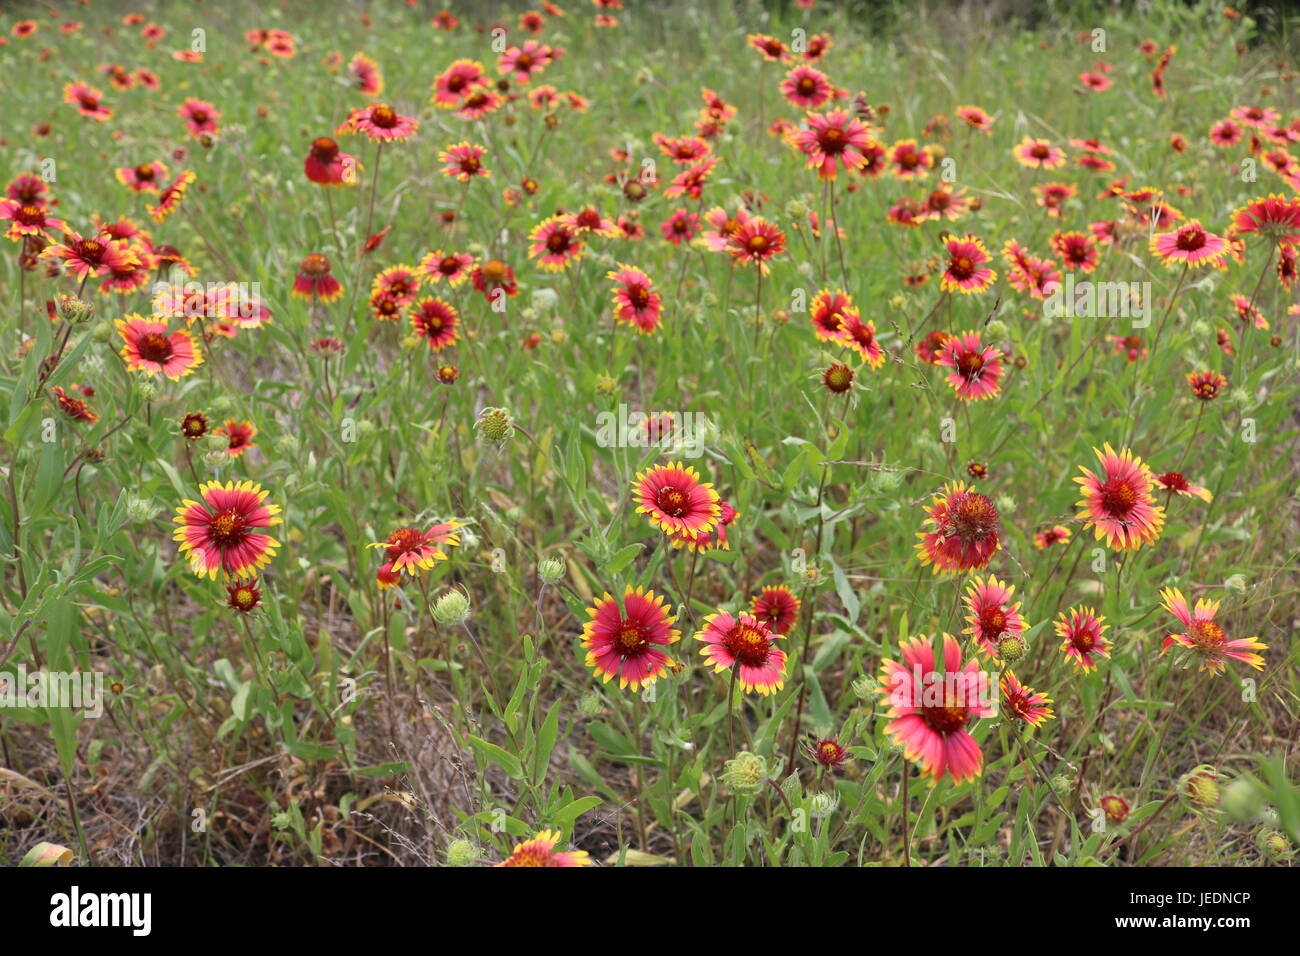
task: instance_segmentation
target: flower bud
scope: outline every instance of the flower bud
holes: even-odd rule
[[[448,590],[437,599],[432,610],[432,615],[438,624],[446,626],[455,626],[463,624],[468,618],[470,614],[470,603],[468,597],[462,592],[458,590]]]
[[[742,751],[735,757],[725,762],[722,779],[727,788],[737,795],[751,795],[757,793],[768,777],[768,768],[764,758],[749,751]]]
[[[446,851],[446,861],[448,866],[457,867],[467,867],[473,865],[481,855],[478,847],[470,841],[461,839],[451,841]]]
[[[499,448],[504,446],[514,435],[514,425],[513,420],[509,412],[503,408],[489,407],[484,409],[474,426],[482,441],[495,445]]]
[[[1025,640],[1017,635],[1009,634],[1001,639],[997,646],[998,657],[1010,664],[1015,664],[1024,658],[1028,649]]]
[[[564,578],[567,571],[566,562],[560,557],[544,557],[538,564],[538,573],[544,585],[554,585]]]

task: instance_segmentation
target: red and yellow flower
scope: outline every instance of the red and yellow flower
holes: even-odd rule
[[[581,646],[587,650],[585,664],[606,683],[618,677],[620,689],[630,687],[634,691],[652,684],[676,663],[662,649],[680,640],[680,631],[672,627],[676,619],[670,612],[666,599],[642,588],[633,589],[630,585],[626,588],[621,604],[607,592],[586,610],[591,619],[584,626]]]
[[[280,544],[263,530],[282,522],[279,506],[265,503],[270,493],[251,481],[221,483],[213,481],[199,486],[200,501],[185,500],[173,520],[178,526],[173,535],[181,553],[187,555],[193,571],[198,575],[215,579],[220,571],[227,579],[240,579],[255,575],[270,562]]]
[[[706,645],[700,652],[719,674],[734,667],[734,679],[744,693],[756,692],[765,697],[783,688],[787,656],[773,644],[780,638],[765,623],[746,613],[735,615],[719,610],[705,618],[694,638]]]

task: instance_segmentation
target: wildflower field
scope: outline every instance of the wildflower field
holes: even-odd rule
[[[0,402],[0,864],[335,866],[1288,866],[1300,838],[1297,557],[1300,101],[1293,19],[1215,3],[950,5],[574,0],[537,4],[104,2],[8,3],[1,13]]]

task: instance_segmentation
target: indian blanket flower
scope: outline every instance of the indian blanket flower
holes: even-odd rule
[[[876,339],[875,322],[862,320],[856,309],[850,309],[842,317],[837,339],[845,346],[851,348],[873,369],[878,369],[885,363],[885,352]]]
[[[983,132],[987,135],[991,135],[991,128],[995,119],[978,106],[959,106],[955,111],[956,115],[964,121],[970,128]]]
[[[331,265],[329,259],[320,253],[308,254],[301,262],[291,292],[291,297],[310,300],[314,299],[327,303],[337,300],[343,293],[343,286],[331,273]]]
[[[763,586],[760,592],[751,599],[751,612],[754,617],[765,624],[777,635],[785,635],[796,625],[800,609],[800,602],[797,596],[786,586]]]
[[[984,265],[992,260],[982,241],[976,236],[968,234],[960,238],[949,238],[945,244],[949,259],[947,266],[941,277],[941,286],[944,291],[967,294],[984,292],[996,278],[996,272]]]
[[[500,260],[492,259],[484,262],[471,273],[471,281],[474,289],[482,294],[489,303],[496,303],[503,296],[512,297],[518,295],[518,288],[513,268]]]
[[[538,267],[546,271],[558,272],[563,270],[583,256],[586,247],[572,227],[568,224],[564,216],[552,216],[535,226],[528,236],[532,243],[529,249],[529,256],[538,260]]]
[[[529,40],[520,46],[510,46],[498,59],[498,71],[520,85],[528,85],[534,75],[555,59],[555,50],[543,43],[533,40]]]
[[[828,290],[822,289],[815,295],[810,305],[810,318],[815,336],[818,340],[828,342],[841,341],[841,331],[848,316],[857,316],[858,312],[851,299],[842,289]]]
[[[932,526],[930,530],[916,533],[920,540],[916,547],[921,565],[933,565],[933,573],[961,573],[985,568],[1000,545],[1000,521],[997,508],[988,497],[958,481],[945,485],[941,493],[933,496],[931,505],[925,508],[927,515],[924,524]]]
[[[353,87],[364,96],[375,97],[381,94],[384,88],[384,79],[377,63],[373,59],[359,52],[352,57],[347,66],[347,71],[353,79]]]
[[[817,110],[834,96],[834,89],[823,72],[805,65],[801,65],[794,68],[787,73],[780,86],[781,92],[792,105],[803,110]]]
[[[1192,652],[1192,656],[1200,660],[1200,669],[1216,674],[1223,674],[1226,660],[1238,660],[1258,670],[1264,668],[1264,657],[1254,652],[1268,649],[1258,637],[1228,639],[1224,628],[1214,620],[1221,602],[1199,599],[1193,608],[1177,588],[1168,588],[1161,591],[1162,607],[1177,618],[1184,628],[1184,633],[1166,635],[1162,642],[1162,655],[1176,644]]]
[[[1153,543],[1159,536],[1165,520],[1165,510],[1156,504],[1152,491],[1156,481],[1149,468],[1127,448],[1118,453],[1107,443],[1102,451],[1094,450],[1101,466],[1098,474],[1080,466],[1083,476],[1073,480],[1080,485],[1083,497],[1076,504],[1081,510],[1077,517],[1084,522],[1084,529],[1093,528],[1097,539],[1106,538],[1109,546],[1117,550],[1136,550]]]
[[[1103,635],[1109,626],[1104,624],[1105,618],[1097,615],[1091,607],[1078,606],[1060,614],[1054,626],[1055,632],[1062,640],[1061,649],[1073,665],[1086,672],[1096,670],[1096,658],[1110,658],[1110,641]]]
[[[464,59],[454,62],[434,80],[432,101],[438,108],[449,109],[458,107],[477,90],[489,86],[491,81],[484,71],[482,64],[476,61]]]
[[[368,547],[385,549],[386,562],[380,567],[377,578],[381,588],[390,587],[399,582],[403,573],[415,576],[422,570],[430,570],[437,561],[447,560],[447,554],[440,545],[459,546],[461,524],[457,519],[431,526],[425,532],[411,527],[402,527],[392,533],[385,541],[369,543]]]
[[[953,370],[946,376],[946,381],[954,390],[958,398],[964,401],[976,401],[996,396],[1000,390],[1000,379],[1003,371],[1001,361],[1003,354],[997,347],[983,345],[978,330],[950,336],[940,348],[935,364]]]
[[[1183,474],[1176,472],[1155,475],[1155,482],[1161,488],[1172,494],[1183,496],[1196,497],[1207,503],[1211,501],[1213,496],[1208,488],[1191,484]]]
[[[890,659],[882,660],[878,689],[890,720],[884,732],[903,749],[904,758],[918,766],[922,774],[935,784],[946,775],[958,783],[978,777],[982,771],[983,753],[968,729],[974,719],[995,716],[995,702],[988,699],[990,692],[977,658],[963,665],[960,644],[951,635],[943,634],[943,662],[936,667],[934,645],[924,636],[900,642],[901,662]]]
[[[265,503],[270,493],[251,481],[221,483],[214,481],[199,485],[200,501],[185,500],[173,520],[177,526],[173,535],[182,554],[186,555],[195,574],[215,579],[219,572],[229,579],[241,579],[254,576],[271,561],[280,543],[264,531],[281,522],[279,506]]]
[[[228,419],[222,425],[215,427],[212,434],[228,438],[226,453],[233,457],[240,457],[251,448],[256,446],[254,439],[257,433],[257,428],[249,421],[242,421],[235,419]]]
[[[103,122],[113,117],[113,111],[102,103],[103,92],[81,82],[67,83],[63,89],[63,98],[65,102],[75,106],[82,115],[90,117],[99,122]]]
[[[694,237],[699,227],[699,216],[685,209],[677,209],[672,212],[667,220],[661,224],[660,229],[665,239],[676,245],[690,242]]]
[[[1058,168],[1065,165],[1066,157],[1064,150],[1051,144],[1048,140],[1031,138],[1027,136],[1014,148],[1013,154],[1018,163],[1028,168],[1049,169]]]
[[[490,178],[492,172],[482,165],[482,158],[488,153],[485,147],[463,141],[440,152],[439,159],[444,165],[441,173],[446,177],[454,178],[463,183],[467,183],[476,176]]]
[[[969,582],[964,600],[968,614],[965,620],[971,625],[962,632],[971,635],[980,650],[994,657],[998,655],[998,647],[1004,636],[1021,637],[1026,629],[1026,622],[1019,612],[1020,602],[1011,603],[1015,588],[998,580],[990,574],[987,578],[974,578]]]
[[[336,186],[355,186],[358,181],[357,173],[360,167],[355,157],[341,151],[337,141],[328,137],[318,137],[312,141],[307,156],[304,161],[304,172],[309,181],[319,185]]]
[[[634,692],[652,684],[676,664],[663,649],[680,640],[680,631],[671,627],[676,619],[670,613],[666,599],[642,588],[629,586],[625,590],[621,604],[607,592],[586,610],[591,619],[584,624],[581,646],[587,650],[584,664],[607,683],[617,677],[620,689],[631,688]]]
[[[423,273],[426,280],[434,284],[445,279],[453,288],[470,278],[475,262],[475,257],[467,253],[455,253],[438,250],[426,255],[419,263],[419,268]]]
[[[177,178],[162,190],[157,204],[146,206],[147,210],[154,221],[161,224],[179,207],[189,188],[197,180],[197,175],[193,171],[185,170],[180,173]]]
[[[767,261],[785,252],[785,235],[777,226],[760,217],[755,217],[750,219],[732,233],[727,248],[735,261],[744,264],[754,264],[765,275],[769,270]]]
[[[214,135],[220,131],[217,121],[223,115],[211,103],[193,98],[187,98],[178,109],[177,115],[186,120],[186,128],[193,137],[198,138],[204,135]]]
[[[54,386],[51,390],[63,412],[74,420],[92,424],[99,421],[99,415],[92,410],[84,400],[71,396],[60,386]]]
[[[1205,402],[1212,401],[1224,390],[1228,387],[1229,383],[1225,377],[1214,371],[1207,370],[1199,372],[1187,374],[1186,379],[1189,387],[1196,398]]]
[[[1045,550],[1055,544],[1069,542],[1071,538],[1071,530],[1063,525],[1055,525],[1034,535],[1034,546],[1039,550]]]
[[[999,682],[1004,707],[1013,717],[1036,727],[1055,717],[1051,707],[1052,699],[1044,694],[1036,692],[1031,688],[1021,684],[1012,672],[1007,671]]]
[[[791,142],[806,156],[806,168],[817,168],[820,179],[831,180],[836,178],[841,164],[847,173],[860,167],[865,163],[864,149],[869,145],[871,139],[868,127],[846,110],[833,110],[824,114],[808,114],[807,127],[795,133]]]
[[[227,606],[242,614],[250,613],[260,605],[262,593],[256,577],[249,581],[227,584]]]
[[[656,132],[651,139],[671,161],[681,165],[692,165],[709,154],[712,146],[700,138],[687,136],[677,137],[668,137]]]
[[[679,462],[663,466],[656,466],[638,474],[633,483],[633,501],[637,503],[636,514],[646,514],[651,524],[667,534],[697,534],[711,531],[721,517],[720,497],[710,483],[700,482],[698,474],[693,467],[685,467]]]
[[[407,140],[415,134],[420,123],[413,117],[402,115],[386,103],[376,103],[351,110],[347,118],[335,132],[339,135],[353,133],[362,133],[372,140],[381,143]]]
[[[70,229],[65,229],[64,242],[46,247],[41,253],[41,258],[57,258],[63,260],[65,273],[83,282],[88,276],[100,276],[129,268],[136,260],[127,243],[113,239],[106,233],[101,232],[92,236],[83,236]]]
[[[1228,252],[1228,243],[1224,238],[1209,232],[1196,220],[1190,220],[1174,231],[1155,234],[1150,241],[1150,249],[1165,265],[1175,266],[1181,263],[1186,267],[1196,268],[1205,265],[1217,265]]]
[[[1237,235],[1257,234],[1276,242],[1294,244],[1300,243],[1300,197],[1284,197],[1274,193],[1264,198],[1253,200],[1239,208],[1232,215],[1233,232]]]
[[[783,43],[778,39],[769,35],[751,34],[746,37],[748,45],[759,52],[767,62],[785,62],[789,57],[789,52]]]
[[[65,221],[52,216],[49,209],[41,205],[25,203],[7,198],[0,200],[0,219],[11,223],[4,234],[11,240],[18,241],[27,236],[41,236],[52,238],[57,233],[67,231],[67,225]]]
[[[554,848],[559,842],[561,835],[560,831],[541,830],[531,839],[516,846],[509,857],[495,866],[500,867],[579,867],[595,865],[585,850],[556,852]]]
[[[152,321],[137,314],[129,314],[113,323],[125,343],[120,352],[129,369],[143,371],[151,375],[160,373],[174,381],[192,373],[203,361],[202,352],[184,328],[168,334],[166,321]]]
[[[918,147],[916,140],[905,139],[897,142],[890,148],[889,159],[892,165],[892,173],[896,178],[907,180],[923,178],[928,175],[928,170],[934,166],[933,154],[929,147]]]
[[[786,653],[775,646],[774,641],[781,639],[765,623],[746,613],[735,614],[719,611],[704,618],[695,639],[707,645],[700,652],[718,673],[734,668],[733,677],[744,693],[755,692],[766,696],[783,689],[787,657]]]
[[[439,351],[455,343],[458,338],[459,315],[454,306],[437,297],[428,297],[416,302],[411,320],[411,325],[416,334],[434,351]]]
[[[691,553],[696,554],[714,550],[730,550],[726,529],[740,514],[726,500],[719,500],[719,519],[710,530],[694,532],[690,531],[669,533],[668,538],[674,549],[687,548]],[[671,437],[671,423],[664,429],[659,430],[669,432],[667,438]],[[652,445],[655,439],[651,438]]]
[[[148,192],[159,192],[161,188],[161,183],[167,176],[167,168],[161,161],[153,161],[135,166],[115,168],[115,175],[118,181],[135,193]]]
[[[642,270],[620,263],[618,268],[607,273],[607,277],[618,284],[613,294],[615,315],[618,321],[630,323],[642,334],[651,334],[660,325],[660,295],[651,289],[651,280]]]

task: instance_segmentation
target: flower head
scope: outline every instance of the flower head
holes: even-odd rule
[[[152,321],[135,314],[129,314],[122,319],[116,320],[114,324],[124,343],[120,352],[129,369],[143,371],[151,375],[160,373],[174,381],[192,373],[203,361],[202,352],[184,328],[168,334],[166,321]]]
[[[281,523],[279,506],[265,503],[269,493],[251,481],[221,483],[213,481],[199,486],[200,501],[185,500],[173,520],[178,526],[173,535],[182,554],[186,554],[195,574],[215,579],[220,571],[227,579],[239,579],[254,575],[271,561],[280,543],[262,530]]]
[[[1054,628],[1056,633],[1062,640],[1060,647],[1072,664],[1085,672],[1096,670],[1096,658],[1110,658],[1110,641],[1103,635],[1109,626],[1104,624],[1105,618],[1097,615],[1092,608],[1080,606],[1070,609],[1068,613],[1061,612]]]
[[[763,587],[760,592],[751,599],[751,614],[765,624],[777,635],[785,635],[796,625],[800,609],[800,600],[789,588],[779,585]]]
[[[680,631],[671,627],[675,621],[664,598],[642,588],[633,589],[630,585],[626,588],[621,604],[606,593],[586,610],[591,619],[584,625],[582,647],[587,649],[585,664],[607,683],[617,676],[620,689],[630,687],[634,692],[653,683],[675,664],[663,648],[680,640]]]
[[[1229,639],[1223,627],[1215,619],[1220,603],[1204,599],[1198,600],[1193,609],[1178,589],[1170,588],[1161,591],[1162,607],[1177,618],[1184,630],[1180,633],[1167,635],[1162,642],[1162,654],[1177,645],[1188,650],[1193,658],[1199,659],[1201,670],[1216,674],[1223,674],[1227,660],[1238,660],[1257,670],[1263,670],[1265,658],[1254,652],[1268,649],[1258,637]]]
[[[1073,480],[1080,485],[1083,496],[1077,503],[1085,529],[1093,527],[1097,539],[1106,538],[1109,546],[1117,550],[1138,550],[1145,544],[1152,544],[1159,536],[1165,520],[1165,510],[1156,504],[1153,492],[1154,478],[1149,468],[1127,448],[1117,454],[1107,442],[1102,452],[1094,449],[1101,466],[1097,474],[1081,466],[1082,476]]]
[[[581,867],[594,865],[586,851],[570,851],[556,852],[555,847],[559,842],[561,835],[559,831],[541,830],[531,839],[516,846],[508,858],[495,866],[502,867]]]
[[[637,475],[632,484],[634,490],[633,499],[637,504],[636,513],[646,515],[652,524],[667,534],[698,534],[711,531],[721,517],[720,497],[711,484],[701,482],[695,468],[684,466],[680,463],[653,467]]]
[[[945,379],[954,390],[958,398],[967,401],[975,401],[994,397],[999,393],[1003,353],[995,347],[983,345],[978,330],[949,336],[938,351],[937,365],[952,369]]]
[[[932,565],[934,573],[959,573],[985,568],[999,547],[1000,522],[997,508],[989,498],[959,481],[944,486],[942,493],[933,496],[931,505],[926,508],[927,517],[924,523],[932,526],[931,530],[916,533],[921,540],[916,546],[921,565]]]
[[[783,688],[787,657],[785,652],[777,649],[774,642],[780,638],[766,624],[746,613],[734,615],[724,611],[719,611],[705,618],[694,638],[707,645],[699,651],[713,667],[717,674],[735,667],[735,680],[744,693],[755,692],[765,696]]]

